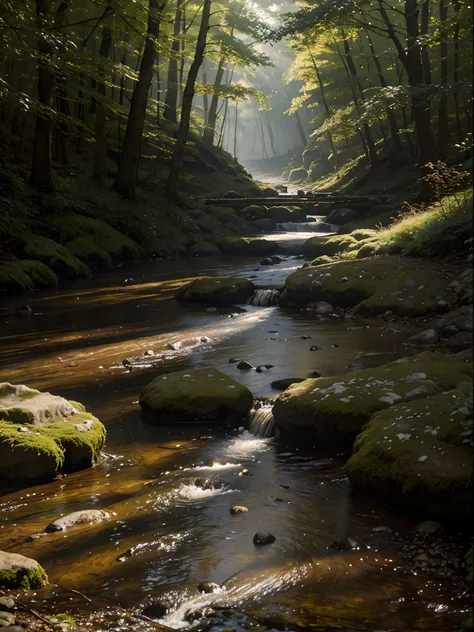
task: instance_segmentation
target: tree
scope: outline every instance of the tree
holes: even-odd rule
[[[176,5],[176,10],[175,14],[173,36],[168,69],[166,98],[165,99],[163,117],[168,120],[175,123],[177,122],[178,79],[178,59],[180,48],[180,42],[179,38],[180,34],[183,15],[181,8],[182,0],[177,0]]]

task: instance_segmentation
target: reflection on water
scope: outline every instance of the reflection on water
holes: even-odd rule
[[[18,301],[2,300],[2,364],[0,380],[25,383],[81,401],[108,426],[107,459],[95,468],[18,492],[5,492],[0,499],[0,548],[36,558],[45,566],[54,588],[42,592],[57,603],[61,598],[72,612],[113,604],[139,608],[162,598],[171,605],[165,623],[182,628],[209,606],[242,609],[285,627],[343,626],[360,629],[441,630],[457,626],[467,602],[455,582],[430,575],[413,577],[400,553],[400,541],[387,532],[372,529],[388,524],[394,533],[408,534],[412,524],[374,501],[353,496],[339,460],[299,451],[283,452],[276,440],[233,428],[221,428],[208,424],[176,427],[147,425],[141,418],[137,403],[141,389],[158,374],[171,370],[212,365],[247,385],[257,397],[274,397],[270,382],[281,378],[304,377],[315,369],[328,376],[344,372],[349,364],[361,362],[373,366],[409,353],[401,344],[412,332],[401,324],[389,330],[383,322],[346,319],[315,320],[311,313],[245,306],[250,311],[236,315],[224,310],[209,314],[204,306],[179,304],[170,299],[178,284],[197,275],[194,262],[156,262],[132,268],[136,283],[123,283],[133,272],[128,270],[60,291],[37,292],[27,300],[39,315],[27,320],[10,316]],[[90,527],[81,526],[29,542],[28,537],[43,530],[55,517],[87,507],[108,509],[112,518]],[[371,547],[347,554],[328,549],[335,538],[349,536]],[[121,365],[121,358],[142,355],[152,349],[149,365],[128,373]],[[241,357],[255,366],[271,364],[269,372],[239,371],[228,359]],[[222,274],[236,270],[236,260],[223,267],[218,261],[200,266],[205,274]],[[201,597],[195,588],[203,580],[225,585],[225,591]],[[273,533],[277,541],[267,547],[254,547],[253,536],[258,531]],[[100,629],[127,631],[142,629],[117,614],[117,622]],[[92,606],[76,596],[72,602],[70,588],[95,598]],[[233,504],[248,507],[246,514],[230,515]],[[168,346],[188,340],[200,341],[195,345]]]

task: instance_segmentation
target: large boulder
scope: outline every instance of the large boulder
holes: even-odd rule
[[[355,312],[363,315],[374,316],[390,310],[397,315],[413,317],[422,316],[436,311],[436,305],[440,297],[448,292],[448,281],[440,277],[436,270],[426,266],[420,267],[419,261],[406,258],[402,262],[394,257],[387,256],[371,260],[356,260],[342,261],[300,269],[288,277],[279,303],[283,306],[303,306],[315,301],[326,301],[337,307],[353,307]]]
[[[52,479],[60,472],[72,472],[94,465],[105,442],[106,432],[105,427],[80,404],[47,393],[43,393],[24,386],[1,383],[0,388],[0,478],[13,483],[22,482],[29,483]]]
[[[39,563],[35,560],[18,554],[0,551],[0,588],[5,589],[18,589],[27,590],[40,588],[46,584],[48,580],[46,573]]]
[[[260,205],[249,205],[243,209],[239,212],[245,219],[251,221],[268,218],[269,217],[267,207]]]
[[[289,222],[293,221],[292,218],[292,212],[290,208],[283,206],[273,206],[268,209],[268,215],[274,222],[279,223]]]
[[[344,252],[352,247],[358,247],[358,241],[350,235],[340,235],[328,236],[318,235],[307,240],[303,246],[303,252],[306,257],[310,259],[322,256],[331,256],[341,252]]]
[[[303,441],[311,438],[318,445],[350,446],[359,432],[375,413],[396,404],[430,396],[455,387],[459,384],[471,379],[472,371],[471,365],[452,359],[441,353],[428,351],[410,358],[405,358],[383,366],[357,370],[339,376],[310,379],[291,386],[276,400],[272,413],[283,438]]]
[[[27,258],[37,260],[45,264],[60,276],[67,278],[74,278],[82,276],[89,276],[90,272],[89,268],[65,247],[46,237],[32,234],[26,240],[23,247],[23,255]]]
[[[425,517],[432,517],[448,521],[473,518],[472,492],[473,462],[472,448],[463,442],[464,423],[470,411],[461,404],[470,390],[472,402],[472,384],[467,384],[456,391],[449,391],[407,403],[399,404],[375,414],[356,439],[354,453],[345,466],[346,473],[354,487],[361,487],[366,492],[390,499],[391,504],[396,503],[407,506]]]
[[[45,529],[46,534],[60,531],[64,531],[74,526],[81,525],[92,525],[110,518],[110,514],[103,510],[80,510],[66,515],[59,518],[50,523]]]
[[[247,279],[232,277],[203,277],[194,280],[180,288],[175,295],[176,300],[181,301],[193,302],[210,304],[214,306],[227,306],[235,304],[244,303],[253,294],[255,287],[253,283]]]
[[[14,260],[0,263],[0,290],[5,290],[10,293],[20,293],[34,288],[49,287],[55,287],[58,283],[57,275],[46,265],[40,261],[30,260]]]
[[[308,178],[308,174],[306,169],[303,167],[297,167],[299,168],[292,169],[289,174],[289,181],[292,182],[304,181]]]
[[[253,404],[253,397],[251,391],[228,376],[213,368],[194,369],[175,372],[160,376],[147,385],[140,396],[140,403],[142,410],[157,421],[180,421],[184,422],[195,421],[204,421],[221,422],[241,420],[250,410]]]

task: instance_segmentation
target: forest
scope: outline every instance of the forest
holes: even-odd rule
[[[289,632],[467,632],[473,629],[473,194],[473,12],[467,0],[0,0],[0,593],[0,628],[6,632]]]

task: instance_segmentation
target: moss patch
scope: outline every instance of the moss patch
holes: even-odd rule
[[[389,226],[397,215],[396,210],[385,210],[374,216],[365,217],[359,220],[348,222],[340,226],[338,233],[341,234],[351,234],[357,230],[375,229],[379,227],[384,227]]]
[[[17,571],[4,571],[0,570],[0,588],[7,589],[20,589],[26,591],[40,588],[48,582],[48,578],[44,569],[38,564],[38,568],[27,572]]]
[[[57,275],[46,265],[40,261],[32,260],[17,260],[9,262],[4,262],[0,263],[0,288],[12,293],[26,291],[34,288],[49,287],[55,287],[58,283]]]
[[[24,244],[23,249],[24,255],[40,261],[46,264],[61,276],[68,278],[74,278],[82,276],[88,276],[90,272],[89,268],[63,246],[48,238],[38,235],[31,235]]]
[[[66,248],[75,256],[89,266],[93,268],[102,268],[109,269],[112,267],[113,263],[112,259],[108,252],[107,252],[95,244],[89,237],[84,236],[82,237],[78,237],[66,243]]]
[[[255,287],[250,280],[233,277],[202,277],[193,281],[179,289],[175,295],[176,300],[181,301],[204,303],[219,306],[227,306],[239,303],[245,303],[248,298],[253,294]]]
[[[145,412],[152,413],[164,421],[169,420],[185,421],[196,420],[205,420],[219,422],[242,419],[244,415],[248,413],[253,403],[253,396],[247,388],[221,372],[211,368],[175,372],[158,377],[146,387],[140,396],[140,404]]]
[[[350,246],[358,246],[358,241],[350,235],[335,235],[333,236],[316,236],[307,240],[303,246],[303,252],[306,257],[312,259],[323,255],[332,256],[338,253],[348,250]]]
[[[472,372],[470,365],[451,359],[439,352],[425,352],[411,358],[407,358],[376,368],[357,370],[340,376],[312,379],[293,385],[281,395],[274,405],[273,412],[275,419],[283,434],[288,437],[302,435],[307,435],[319,442],[350,445],[365,423],[377,412],[400,402],[413,400],[435,394],[446,389],[451,389],[471,378]]]
[[[402,503],[415,507],[426,515],[451,519],[464,517],[473,513],[471,499],[473,470],[472,463],[472,448],[462,444],[462,422],[464,418],[463,409],[458,403],[462,397],[457,389],[392,407],[379,412],[373,416],[356,440],[353,455],[346,464],[345,470],[353,485],[364,488]],[[472,389],[472,383],[466,386]]]
[[[449,282],[439,277],[438,272],[416,260],[405,259],[402,261],[392,257],[384,257],[371,260],[358,260],[340,261],[330,264],[300,269],[288,277],[280,302],[283,306],[305,305],[311,302],[324,300],[336,306],[346,307],[352,306],[357,313],[372,316],[390,310],[399,315],[415,317],[434,312],[437,301],[449,293]],[[344,282],[340,281],[344,278],[348,279]]]

